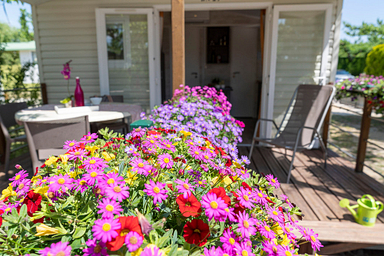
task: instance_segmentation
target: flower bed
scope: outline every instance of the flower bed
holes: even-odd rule
[[[336,84],[337,93],[336,94],[336,99],[347,98],[351,98],[352,101],[356,100],[359,96],[367,98],[369,103],[371,103],[373,108],[376,113],[384,113],[384,78],[381,76],[372,76],[361,74],[360,76],[353,79],[348,79],[340,82]]]
[[[231,106],[223,92],[217,92],[215,88],[209,87],[195,87],[191,88],[187,86],[186,87],[176,91],[174,97],[169,101],[164,104],[154,108],[148,118],[153,121],[157,127],[162,127],[168,129],[174,129],[178,131],[182,130],[195,132],[207,138],[217,146],[224,148],[234,156],[238,154],[236,144],[243,141],[241,137],[244,126],[243,122],[236,120],[229,114]]]
[[[304,240],[310,242],[313,248],[318,249],[322,246],[313,231],[299,226],[297,219],[301,214],[299,209],[292,204],[285,195],[275,196],[274,189],[279,187],[279,182],[271,175],[263,177],[245,168],[246,157],[243,162],[208,139],[194,132],[164,128],[137,129],[125,136],[104,130],[100,132],[104,139],[97,138],[97,134],[87,134],[79,141],[67,141],[63,147],[69,151],[58,157],[50,157],[31,180],[23,169],[12,178],[9,187],[3,191],[0,200],[4,200],[1,208],[0,255],[53,255],[58,256],[81,255],[152,255],[159,256],[214,255],[243,256],[266,255],[292,255],[298,252],[297,238],[293,231],[298,230]]]

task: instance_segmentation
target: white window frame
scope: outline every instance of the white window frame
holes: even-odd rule
[[[148,51],[149,79],[150,87],[149,85],[150,93],[150,108],[153,108],[155,105],[160,103],[161,99],[160,98],[161,94],[156,93],[156,89],[155,56],[155,41],[153,12],[152,8],[95,8],[96,22],[97,41],[98,57],[99,74],[100,88],[100,95],[109,95],[110,93],[109,77],[108,66],[107,45],[106,38],[106,21],[105,16],[108,14],[147,14],[148,34]]]
[[[333,4],[306,4],[304,5],[274,5],[273,12],[271,40],[271,53],[269,84],[269,88],[268,92],[269,96],[268,105],[265,109],[266,111],[265,116],[269,119],[273,119],[274,102],[275,84],[276,72],[277,54],[278,32],[278,24],[279,16],[280,12],[289,11],[325,11],[324,29],[323,42],[323,48],[321,64],[320,73],[319,78],[323,78],[325,81],[328,58],[329,50],[329,38],[331,29],[332,21],[332,12]],[[263,130],[266,132],[266,136],[270,137],[272,129],[272,124],[266,123]]]

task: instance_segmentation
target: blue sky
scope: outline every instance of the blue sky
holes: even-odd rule
[[[384,0],[344,0],[343,10],[342,17],[342,21],[345,21],[354,25],[360,25],[364,21],[368,23],[376,23],[377,18],[384,19]],[[14,4],[6,4],[6,8],[8,15],[9,22],[12,26],[19,27],[18,18],[19,20],[20,13],[19,9],[24,8],[31,12],[31,8],[30,5],[25,3],[24,5],[20,4],[12,3]],[[0,22],[8,22],[2,6],[0,6]],[[342,31],[341,38],[344,39],[349,39],[347,35]]]

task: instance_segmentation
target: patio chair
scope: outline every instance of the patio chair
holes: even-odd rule
[[[57,156],[68,151],[62,148],[66,140],[79,140],[81,137],[89,132],[89,125],[88,116],[81,116],[81,117],[45,122],[24,122],[30,153],[33,165],[33,170],[42,165],[46,159],[53,155]]]
[[[99,130],[107,127],[111,130],[117,131],[121,130],[121,132],[125,134],[128,133],[129,129],[129,127],[124,118],[122,120],[118,121],[113,121],[96,123],[95,125],[95,129],[98,131]],[[102,99],[102,102],[120,102],[120,103],[124,102],[124,98],[123,95],[104,95]]]
[[[20,103],[12,103],[0,105],[0,123],[1,129],[5,139],[5,154],[4,169],[7,176],[8,174],[10,162],[11,144],[16,142],[20,142],[27,141],[27,139],[25,135],[15,137],[11,137],[9,133],[13,131],[8,129],[13,126],[16,126],[17,124],[14,117],[16,112],[23,109],[27,109],[27,103],[24,102]],[[18,129],[20,128],[15,128]]]
[[[315,142],[313,137],[317,136],[319,140],[321,147],[324,152],[324,166],[326,169],[327,151],[320,134],[320,130],[335,93],[335,88],[331,86],[309,85],[304,85],[304,84],[297,87],[286,111],[282,121],[279,127],[276,124],[274,120],[266,119],[259,119],[256,124],[249,156],[250,160],[256,141],[263,143],[272,145],[276,147],[294,150],[293,151],[292,160],[288,172],[287,183],[289,183],[294,160],[296,152],[312,148]],[[260,122],[272,122],[277,131],[276,135],[272,138],[261,138],[257,137]]]

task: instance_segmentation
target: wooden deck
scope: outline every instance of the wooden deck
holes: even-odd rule
[[[252,156],[250,168],[264,174],[273,174],[282,184],[277,194],[286,194],[293,203],[299,207],[305,215],[300,225],[310,228],[318,232],[320,241],[344,243],[330,245],[322,249],[320,254],[327,254],[363,248],[374,245],[384,244],[384,211],[379,214],[375,227],[365,227],[354,222],[353,215],[345,208],[341,208],[338,203],[342,198],[349,198],[351,205],[356,204],[356,200],[365,194],[369,194],[379,201],[384,202],[384,186],[366,174],[353,172],[354,164],[340,157],[334,152],[329,150],[329,155],[326,170],[324,167],[321,150],[304,151],[296,154],[290,185],[286,182],[292,151],[287,151],[287,158],[283,149],[256,147]],[[240,155],[248,155],[250,149],[246,147],[239,147]]]

